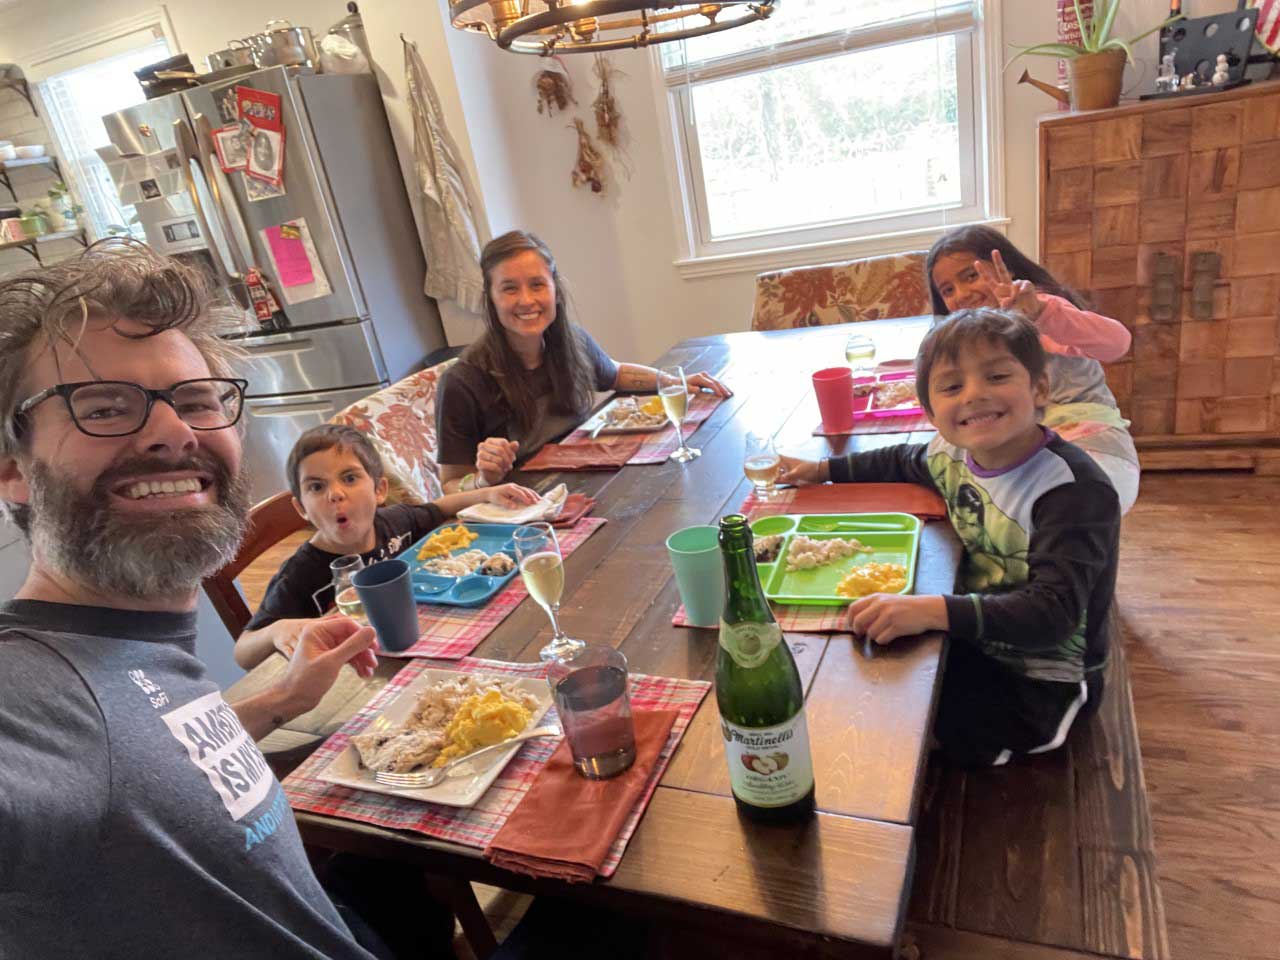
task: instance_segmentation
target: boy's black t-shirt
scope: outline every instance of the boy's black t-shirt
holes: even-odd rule
[[[261,629],[280,619],[313,618],[323,615],[334,603],[330,563],[341,555],[322,550],[307,541],[288,559],[270,582],[262,603],[247,625],[246,630]],[[375,547],[362,555],[366,564],[395,556],[445,521],[445,516],[435,504],[416,505],[398,504],[379,508],[374,517],[376,540]]]

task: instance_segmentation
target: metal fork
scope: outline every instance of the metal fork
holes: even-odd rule
[[[472,760],[484,754],[537,738],[562,735],[561,727],[550,725],[535,729],[510,739],[477,750],[453,760],[441,767],[407,773],[399,773],[375,771],[375,781],[381,784],[404,789],[417,789],[433,787],[442,781],[455,766]]]

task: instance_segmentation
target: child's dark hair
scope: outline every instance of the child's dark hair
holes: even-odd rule
[[[917,393],[923,408],[931,417],[933,413],[928,381],[933,367],[939,360],[955,361],[962,348],[976,342],[994,342],[1004,346],[1027,370],[1034,385],[1044,374],[1047,361],[1037,327],[1018,311],[981,307],[957,311],[939,322],[928,333],[921,344],[915,362]]]
[[[1088,309],[1090,305],[1085,297],[1056,280],[1048,270],[1021,252],[1007,237],[990,227],[975,225],[956,229],[942,236],[929,251],[925,264],[926,283],[930,292],[931,305],[935,316],[945,316],[949,311],[933,279],[934,266],[939,258],[958,253],[970,254],[976,259],[991,261],[992,250],[999,251],[1013,278],[1032,282],[1040,292],[1060,297],[1081,309]]]
[[[374,482],[375,487],[384,477],[384,468],[380,457],[367,435],[350,426],[337,424],[324,424],[307,430],[297,440],[288,457],[286,469],[289,487],[294,497],[301,500],[301,489],[299,471],[302,461],[310,455],[337,447],[355,455]]]

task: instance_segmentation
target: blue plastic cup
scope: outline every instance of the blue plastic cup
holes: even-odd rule
[[[718,627],[722,613],[724,598],[724,581],[722,557],[718,541],[718,526],[703,525],[689,527],[672,534],[666,541],[680,595],[685,607],[688,624],[701,627]]]
[[[408,649],[419,640],[419,631],[416,604],[413,595],[410,564],[403,560],[389,559],[372,564],[353,575],[352,582],[361,600],[367,620],[375,629],[380,646],[385,650],[398,652]]]

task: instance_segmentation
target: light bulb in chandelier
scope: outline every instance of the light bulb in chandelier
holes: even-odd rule
[[[777,0],[724,0],[714,3],[665,3],[641,0],[450,0],[451,23],[457,28],[485,33],[501,47],[514,52],[547,56],[564,53],[595,52],[642,47],[719,32],[769,18],[776,10]]]

